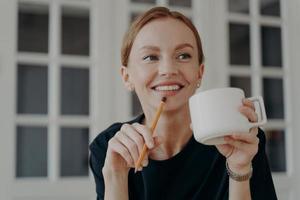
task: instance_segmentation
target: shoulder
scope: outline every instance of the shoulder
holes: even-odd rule
[[[108,145],[109,140],[119,131],[122,125],[127,123],[130,124],[137,122],[141,122],[144,116],[145,115],[140,115],[132,120],[125,122],[118,122],[111,125],[106,129],[99,133],[90,145],[90,149],[91,151],[95,150],[104,149],[102,148],[106,149]]]
[[[98,148],[103,145],[106,146],[109,140],[115,135],[117,131],[119,131],[123,123],[118,122],[113,124],[103,131],[97,135],[97,136],[92,142],[90,145],[90,149],[92,150]]]

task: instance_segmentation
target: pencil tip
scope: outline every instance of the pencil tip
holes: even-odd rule
[[[161,101],[166,102],[167,98],[166,97],[162,97]]]

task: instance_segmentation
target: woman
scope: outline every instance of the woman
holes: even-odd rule
[[[172,12],[163,7],[157,7],[149,10],[139,17],[132,25],[125,36],[122,49],[122,62],[121,73],[124,84],[130,91],[134,90],[139,98],[144,114],[126,123],[116,123],[101,133],[93,142],[90,147],[91,152],[90,163],[96,181],[97,199],[116,200],[135,199],[139,200],[144,199],[178,199],[187,200],[194,199],[276,199],[276,196],[270,171],[264,150],[265,146],[265,139],[263,133],[256,128],[251,129],[250,134],[236,134],[226,137],[227,144],[216,146],[206,146],[196,142],[189,127],[191,122],[188,105],[188,100],[200,85],[204,73],[203,54],[200,38],[196,29],[189,19],[177,12]],[[149,128],[162,97],[166,97],[167,101],[152,138]],[[253,122],[257,120],[253,105],[249,100],[244,100],[240,112]],[[138,172],[134,174],[134,164],[138,159],[145,142],[149,151]]]

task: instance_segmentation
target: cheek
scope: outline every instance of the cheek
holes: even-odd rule
[[[155,75],[155,72],[152,70],[146,69],[141,67],[140,69],[133,70],[132,72],[132,76],[133,78],[135,83],[140,85],[137,86],[141,86],[149,84],[152,80]]]
[[[186,73],[186,77],[188,81],[192,84],[194,83],[197,84],[198,80],[199,82],[198,71],[196,70],[190,70]]]

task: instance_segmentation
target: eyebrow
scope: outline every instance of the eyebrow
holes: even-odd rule
[[[190,44],[188,43],[184,43],[179,45],[174,49],[176,50],[183,49],[181,48],[189,47],[193,49],[195,48]]]
[[[142,50],[150,50],[159,51],[160,50],[159,47],[155,46],[147,45],[148,46],[144,46],[139,49]]]
[[[156,46],[148,45],[141,47],[140,50],[147,50],[160,51],[160,48]],[[182,43],[184,44],[178,44],[180,45],[176,46],[175,50],[177,50],[187,47],[194,49],[194,48],[191,44],[187,43]]]

